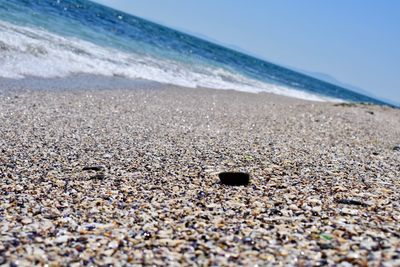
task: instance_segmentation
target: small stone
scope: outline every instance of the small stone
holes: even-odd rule
[[[54,213],[50,213],[48,214],[44,214],[43,217],[49,220],[56,220],[59,216],[58,214]],[[53,225],[48,225],[48,227],[50,227]]]
[[[42,257],[46,254],[45,253],[42,249],[38,248],[34,248],[32,254],[34,256],[38,258],[44,258]]]
[[[310,198],[308,199],[310,204],[312,205],[310,206],[317,206],[322,205],[322,204],[321,200],[320,200],[316,198]]]
[[[318,212],[316,213],[321,212],[322,209],[321,206],[316,206],[312,208],[313,213],[314,212]]]
[[[95,175],[90,177],[90,179],[96,179],[101,180],[105,178],[105,174],[97,174]]]
[[[172,188],[173,192],[178,192],[180,189],[180,187],[178,186],[173,186]]]
[[[65,235],[63,235],[58,237],[53,241],[56,243],[64,243],[68,242],[68,241],[70,237]]]
[[[340,210],[342,211],[341,212],[344,214],[349,215],[354,215],[352,216],[357,215],[358,215],[358,211],[357,210],[347,209],[349,208],[344,208]]]
[[[280,255],[284,257],[288,256],[289,254],[289,252],[285,249],[281,249],[279,252]]]
[[[233,186],[237,186],[248,185],[249,183],[250,177],[248,173],[240,172],[221,172],[219,175],[219,176],[221,183],[221,184]]]
[[[10,241],[10,244],[14,246],[14,247],[18,247],[20,245],[20,241],[16,239],[14,239]]]
[[[86,166],[81,170],[86,171],[100,171],[104,170],[105,167],[102,165],[96,165],[92,166]]]
[[[244,238],[243,239],[243,243],[247,245],[254,245],[254,240],[250,237],[246,237]]]
[[[145,240],[146,240],[150,239],[152,235],[151,234],[150,232],[146,231],[144,231],[142,235]]]
[[[400,144],[398,144],[393,147],[393,151],[400,151]]]
[[[367,204],[360,201],[349,199],[339,199],[338,198],[337,203],[341,204],[352,205],[364,206],[368,206]]]
[[[75,246],[75,249],[79,252],[81,253],[82,252],[85,250],[85,247],[79,244]]]
[[[108,244],[108,247],[114,249],[118,247],[119,245],[118,241],[114,240],[112,241]]]
[[[363,249],[370,250],[377,246],[376,242],[372,241],[372,239],[366,239],[368,240],[363,240],[360,245],[360,248]]]
[[[86,229],[89,231],[92,231],[97,227],[93,225],[89,225],[85,227],[87,228]]]
[[[278,209],[273,208],[271,209],[270,210],[269,215],[275,215],[282,216],[283,215],[281,211]]]
[[[198,198],[201,199],[205,197],[206,195],[207,194],[203,191],[200,191],[198,194]]]
[[[32,220],[29,218],[25,218],[23,219],[22,219],[21,223],[25,225],[32,223]]]
[[[319,246],[321,250],[332,249],[334,249],[333,245],[329,243],[318,243]]]

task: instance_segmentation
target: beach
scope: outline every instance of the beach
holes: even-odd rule
[[[161,266],[233,266],[237,265],[318,266],[328,265],[391,266],[400,265],[400,152],[396,148],[400,143],[400,110],[385,106],[307,101],[266,93],[247,93],[230,90],[196,89],[165,85],[153,86],[142,83],[135,89],[118,88],[108,89],[89,88],[29,90],[29,84],[22,90],[4,90],[0,95],[0,263],[16,266],[48,265],[61,266],[88,266],[112,264],[116,266],[154,265]],[[246,186],[226,186],[219,183],[218,174],[223,171],[242,171],[250,174],[250,184]]]

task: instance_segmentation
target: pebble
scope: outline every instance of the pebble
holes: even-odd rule
[[[334,246],[332,244],[328,243],[318,243],[318,245],[322,250],[333,249],[334,249]]]
[[[311,205],[312,206],[318,206],[322,204],[321,200],[320,200],[316,198],[309,198],[308,201]]]
[[[119,245],[118,241],[114,240],[112,241],[108,244],[108,247],[114,249],[118,247]]]
[[[106,168],[102,165],[95,165],[91,166],[86,166],[81,170],[86,171],[101,171],[105,169]]]
[[[255,243],[251,237],[246,237],[243,239],[243,243],[247,245],[254,245]]]
[[[203,191],[199,191],[198,196],[199,199],[201,199],[205,197],[206,197],[206,193]]]
[[[367,204],[360,201],[355,200],[351,199],[339,199],[338,198],[337,203],[342,204],[351,205],[364,206],[368,206]]]
[[[316,206],[312,208],[312,211],[315,212],[321,212],[322,209],[321,206]]]
[[[28,224],[32,223],[32,219],[30,218],[25,218],[21,220],[22,223],[26,225],[27,224]]]
[[[69,237],[71,236],[63,235],[58,237],[53,241],[56,243],[62,243],[69,242],[67,241],[71,238]]]
[[[221,184],[226,185],[235,186],[239,186],[248,185],[250,180],[250,176],[248,173],[240,172],[223,172],[219,173],[219,176]]]
[[[145,240],[147,240],[151,238],[152,236],[150,232],[146,231],[144,231],[142,235]]]
[[[358,215],[358,210],[350,209],[346,208],[342,208],[341,211],[343,214],[348,215]]]
[[[90,179],[101,180],[105,179],[106,175],[105,177],[105,174],[99,173],[101,174],[97,174],[90,177]]]

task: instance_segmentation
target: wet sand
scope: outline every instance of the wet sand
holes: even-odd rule
[[[47,263],[72,266],[113,264],[117,266],[128,265],[295,265],[302,266],[329,265],[348,266],[352,265],[389,266],[400,265],[400,152],[393,148],[400,143],[400,110],[387,107],[312,102],[268,94],[255,94],[209,89],[190,89],[167,86],[132,90],[92,90],[79,88],[72,90],[8,90],[0,94],[0,263],[12,263],[22,266]],[[227,186],[219,184],[218,173],[222,171],[246,171],[252,176],[249,186]],[[88,166],[97,166],[97,170],[81,170]]]

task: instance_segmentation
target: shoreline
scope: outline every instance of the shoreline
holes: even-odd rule
[[[386,106],[393,108],[400,108],[400,106],[388,103],[381,104],[357,102],[353,102],[340,99],[336,99],[320,95],[310,96],[310,98],[300,95],[309,93],[298,90],[300,96],[288,95],[284,93],[266,92],[261,91],[257,92],[251,92],[232,89],[225,89],[200,87],[196,88],[188,87],[142,79],[135,79],[119,76],[110,76],[87,74],[76,74],[64,77],[41,77],[29,76],[21,79],[7,78],[0,78],[0,94],[12,91],[41,91],[45,90],[52,91],[89,90],[87,89],[96,90],[130,89],[132,90],[143,89],[145,88],[149,90],[171,88],[184,88],[192,90],[199,89],[219,90],[240,92],[252,94],[269,94],[306,101],[326,103],[351,103],[371,105]]]
[[[112,264],[251,265],[383,264],[388,266],[398,264],[400,206],[398,200],[400,190],[399,169],[400,153],[392,148],[400,143],[400,110],[384,106],[320,103],[265,93],[256,94],[226,90],[180,88],[175,86],[139,84],[134,88],[117,89],[98,84],[102,90],[84,88],[87,84],[73,90],[29,90],[29,82],[24,90],[13,88],[6,94],[0,94],[0,143],[1,147],[0,166],[1,183],[0,206],[0,259],[22,265],[52,263],[57,264]],[[235,170],[250,172],[252,184],[242,187],[231,187],[218,184],[218,172]],[[103,165],[102,177],[94,171],[83,171],[84,166]]]

